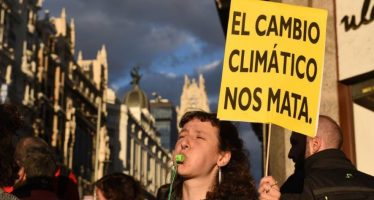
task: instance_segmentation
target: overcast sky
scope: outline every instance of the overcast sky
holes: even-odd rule
[[[76,52],[83,51],[83,59],[94,59],[102,45],[106,46],[109,68],[109,86],[117,92],[118,98],[122,100],[125,92],[130,89],[130,71],[133,66],[139,65],[142,76],[140,85],[150,98],[152,92],[156,92],[163,97],[171,100],[177,106],[179,102],[185,74],[197,79],[200,72],[204,75],[211,110],[216,112],[221,78],[221,71],[225,40],[217,12],[215,7],[214,0],[204,0],[200,1],[192,0],[88,0],[46,0],[43,5],[43,10],[49,10],[51,17],[60,16],[62,8],[66,9],[68,19],[74,18],[76,33]],[[250,125],[241,123],[241,131],[247,147],[251,152],[252,169],[257,179],[260,175],[261,156],[258,142],[251,130]],[[38,15],[43,18],[43,11]]]

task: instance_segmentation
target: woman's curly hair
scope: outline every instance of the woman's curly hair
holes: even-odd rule
[[[219,128],[219,149],[222,151],[231,151],[231,158],[229,162],[226,166],[221,167],[222,177],[221,183],[218,183],[218,174],[217,177],[216,182],[212,191],[207,193],[206,199],[208,200],[247,199],[245,200],[257,199],[257,193],[253,178],[250,173],[250,166],[248,158],[248,154],[243,147],[243,142],[239,135],[239,134],[235,125],[228,121],[221,121],[213,114],[201,111],[193,111],[191,112],[187,112],[182,118],[179,125],[181,127],[193,119],[198,119],[203,122],[211,122],[212,126]],[[173,196],[179,198],[182,196],[182,189],[183,179],[181,176],[177,176],[176,180],[175,189]]]
[[[13,143],[13,138],[16,134],[16,130],[22,126],[22,119],[21,115],[16,106],[9,104],[0,104],[0,148],[1,146],[0,155],[0,187],[13,185],[15,180],[17,177],[17,173],[18,169],[14,159],[14,153],[15,149]]]

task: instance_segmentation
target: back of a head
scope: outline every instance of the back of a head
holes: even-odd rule
[[[103,177],[95,183],[95,185],[102,193],[106,199],[111,200],[120,200],[124,199],[139,200],[143,198],[142,196],[141,187],[139,183],[132,177],[128,175],[121,173],[113,173],[115,174],[110,174]]]
[[[33,177],[41,177],[39,176],[48,177],[53,177],[56,169],[56,162],[55,157],[53,152],[49,146],[45,141],[40,138],[34,137],[27,137],[21,139],[17,145],[15,157],[20,167],[24,167],[26,173],[28,178]]]
[[[320,115],[319,118],[318,128],[317,135],[319,137],[322,139],[325,145],[325,149],[340,149],[342,145],[343,141],[342,131],[340,127],[333,119],[329,117],[324,115]]]
[[[29,136],[25,136],[27,137],[22,137],[18,142],[16,147],[15,158],[18,162],[22,160],[26,154],[27,149],[33,147],[39,147],[49,149],[49,145],[42,139],[37,137]]]

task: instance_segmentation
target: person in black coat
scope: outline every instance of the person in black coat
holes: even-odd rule
[[[302,193],[296,194],[282,194],[281,199],[287,200],[298,199],[307,200],[311,199],[336,200],[374,200],[374,177],[359,171],[355,167],[340,149],[343,141],[342,136],[342,132],[338,124],[329,117],[321,115],[320,114],[317,135],[313,138],[307,136],[305,158],[305,174],[304,185]],[[270,197],[280,192],[276,185],[272,187],[270,183],[275,180],[271,177],[266,177],[261,181],[259,190],[260,194],[260,199],[275,199]]]

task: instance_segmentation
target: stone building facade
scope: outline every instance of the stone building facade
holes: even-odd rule
[[[106,122],[107,112],[105,103],[108,80],[108,67],[105,47],[101,49],[94,60],[83,60],[81,55],[75,59],[75,29],[74,20],[68,20],[64,9],[59,17],[50,18],[48,13],[45,13],[44,18],[38,19],[38,12],[42,6],[42,0],[28,1],[7,1],[0,2],[0,82],[1,88],[0,99],[1,103],[8,102],[19,105],[24,115],[26,125],[21,134],[38,136],[46,140],[54,149],[60,163],[72,169],[78,178],[83,189],[88,188],[92,182],[103,175],[105,170],[105,161],[109,159],[109,140],[107,134]]]
[[[144,186],[145,194],[147,199],[153,199],[156,194],[158,188],[162,185],[169,182],[169,175],[171,164],[171,155],[166,149],[162,147],[160,140],[160,134],[157,130],[155,124],[155,119],[151,114],[149,108],[149,101],[146,94],[140,87],[138,82],[133,79],[133,86],[131,90],[126,93],[122,102],[118,99],[113,91],[109,91],[107,104],[108,112],[108,130],[110,137],[111,155],[110,172],[122,172],[132,176]]]

